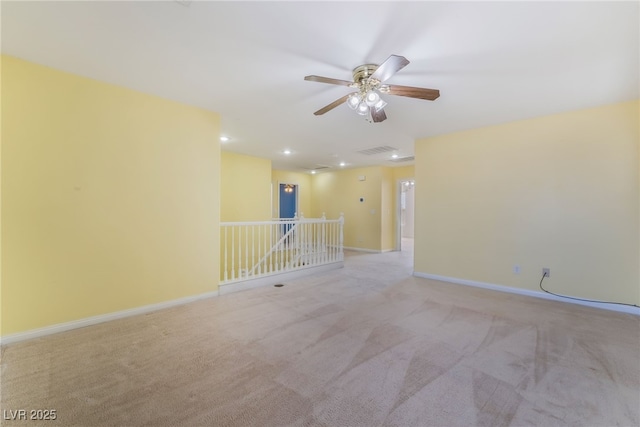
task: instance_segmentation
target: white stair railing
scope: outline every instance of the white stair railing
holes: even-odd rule
[[[276,251],[280,250],[287,249],[289,243],[297,230],[298,223],[293,224],[293,221],[283,220],[285,222],[281,223],[281,230],[284,234],[282,236],[260,260],[253,267],[250,273],[252,276],[261,271],[260,267],[264,266],[267,261]]]
[[[343,230],[344,218],[342,214],[335,220],[327,220],[324,215],[320,218],[307,219],[302,216],[299,218],[252,222],[229,222],[221,223],[221,283],[225,284],[293,271],[301,269],[344,261],[343,244]]]

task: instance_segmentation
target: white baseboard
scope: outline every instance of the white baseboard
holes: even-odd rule
[[[516,288],[476,281],[432,274],[419,272],[414,272],[414,276],[429,279],[476,287],[510,293],[563,302],[609,310],[614,311],[640,315],[640,308],[623,305],[591,302],[568,299],[543,292]]]
[[[4,345],[45,336],[57,333],[93,325],[109,321],[147,313],[188,303],[203,299],[219,296],[219,291],[214,291],[206,293],[139,307],[90,317],[44,327],[0,337],[0,345]]]
[[[307,276],[311,274],[328,271],[344,267],[344,262],[342,261],[310,267],[284,273],[255,278],[251,278],[226,284],[220,284],[219,289],[220,295],[225,295],[227,294],[265,286],[274,285],[289,280],[293,280]]]
[[[344,250],[348,250],[357,252],[374,253],[378,254],[383,253],[393,252],[397,250],[393,249],[389,249],[377,250],[361,248],[351,247],[344,247]]]
[[[378,254],[382,252],[379,250],[367,249],[363,248],[349,247],[347,247],[345,245],[344,250],[347,250],[359,252],[374,253]]]

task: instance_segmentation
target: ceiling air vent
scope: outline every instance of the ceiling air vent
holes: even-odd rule
[[[363,150],[357,151],[357,153],[365,155],[373,155],[390,152],[395,151],[397,151],[397,148],[392,147],[388,146],[378,146],[380,147],[376,147]]]
[[[311,171],[312,170],[316,170],[316,171],[330,168],[330,166],[324,165],[318,165],[314,166],[303,166],[300,168]]]
[[[415,160],[415,156],[407,156],[405,157],[401,157],[394,159],[390,159],[391,162],[404,162],[413,161]]]

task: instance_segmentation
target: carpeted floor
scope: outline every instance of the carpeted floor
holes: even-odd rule
[[[238,293],[2,347],[2,418],[8,418],[18,410],[55,409],[57,419],[36,425],[85,426],[508,426],[638,426],[640,422],[640,318],[632,315],[473,288],[412,277],[410,252],[381,254],[348,254],[345,268],[272,287]],[[35,422],[3,419],[2,426],[31,426]]]

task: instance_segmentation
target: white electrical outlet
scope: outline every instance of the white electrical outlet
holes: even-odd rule
[[[550,268],[543,268],[542,270],[543,276],[548,277],[546,278],[550,277]]]
[[[521,270],[521,269],[520,265],[514,265],[513,268],[513,273],[516,274],[520,274]]]

